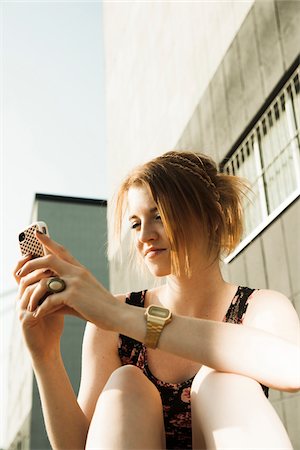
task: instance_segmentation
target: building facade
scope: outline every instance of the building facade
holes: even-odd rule
[[[32,221],[41,220],[47,223],[50,235],[55,240],[68,248],[75,257],[92,272],[97,279],[108,289],[109,283],[107,252],[107,206],[105,200],[68,197],[54,195],[36,194],[32,215]],[[11,323],[11,331],[5,353],[0,361],[5,361],[7,374],[6,401],[8,407],[4,415],[5,425],[5,449],[14,450],[47,450],[51,449],[46,433],[41,408],[40,399],[35,379],[33,375],[28,353],[24,345],[15,311],[10,305],[14,305],[16,292],[12,292],[7,300],[8,308],[6,315],[7,321]],[[85,322],[75,317],[67,316],[61,343],[62,356],[74,390],[77,394],[79,386],[81,369],[81,351]]]
[[[163,2],[112,4],[104,3],[105,49],[106,53],[107,135],[108,166],[111,196],[124,175],[134,166],[170,149],[199,150],[211,155],[225,172],[245,177],[251,182],[252,190],[245,204],[245,234],[237,250],[224,260],[222,267],[225,278],[238,284],[277,290],[288,296],[300,315],[299,255],[300,239],[300,221],[299,198],[300,189],[299,138],[300,118],[299,95],[300,5],[298,1],[269,1],[240,2]],[[110,238],[110,271],[111,289],[116,292],[142,289],[155,282],[150,277],[144,278],[126,263],[130,238],[124,230],[123,243],[123,261]],[[298,425],[300,417],[300,393],[290,394],[271,390],[270,399],[286,427],[294,448],[300,448],[300,434]]]

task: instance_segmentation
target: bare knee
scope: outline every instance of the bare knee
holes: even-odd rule
[[[160,396],[158,391],[151,381],[148,379],[138,367],[131,365],[125,365],[118,368],[112,373],[105,386],[103,391],[115,389],[120,393],[126,393],[127,402],[131,395],[137,399],[142,399],[142,397],[149,397],[161,404]]]
[[[223,406],[224,412],[226,416],[226,408],[242,409],[244,405],[251,403],[258,399],[262,402],[266,402],[267,400],[259,383],[252,378],[236,374],[219,372],[206,367],[203,372],[199,371],[193,382],[191,390],[191,398],[192,408],[196,403],[204,413],[208,411],[212,412],[217,408],[220,414]]]
[[[228,394],[232,399],[232,394],[235,393],[238,395],[240,400],[243,393],[256,393],[264,395],[260,385],[257,381],[245,376],[238,374],[219,372],[204,366],[198,373],[194,379],[191,391],[193,397],[199,396],[204,402],[206,398],[210,401],[214,398],[221,396],[225,396]]]
[[[138,367],[131,365],[125,365],[119,367],[112,372],[105,386],[118,385],[126,388],[130,388],[135,382],[139,383],[142,382],[142,377],[144,376],[142,372]]]

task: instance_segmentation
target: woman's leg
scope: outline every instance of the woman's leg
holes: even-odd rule
[[[284,427],[272,406],[265,396],[259,383],[249,378],[240,375],[217,372],[204,366],[194,379],[191,396],[192,406],[193,432],[193,449],[200,449],[245,449],[250,450],[261,449],[285,449],[292,450],[292,446]]]
[[[86,450],[112,449],[110,450],[158,449],[165,449],[165,440],[162,405],[160,395],[156,388],[145,376],[140,369],[131,365],[121,367],[114,371],[99,397],[93,417],[89,429],[86,446]]]

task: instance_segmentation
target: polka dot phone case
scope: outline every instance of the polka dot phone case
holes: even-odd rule
[[[45,222],[40,221],[32,224],[27,228],[19,233],[19,244],[21,252],[23,256],[30,254],[36,257],[45,256],[45,251],[43,246],[38,240],[35,236],[34,231],[38,230],[47,235],[49,235],[47,226]]]

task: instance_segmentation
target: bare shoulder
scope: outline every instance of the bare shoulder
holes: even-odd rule
[[[247,312],[244,319],[244,324],[253,327],[262,329],[299,345],[300,339],[300,325],[298,315],[290,299],[283,294],[277,291],[266,289],[256,290],[251,296],[251,299],[248,304]]]

